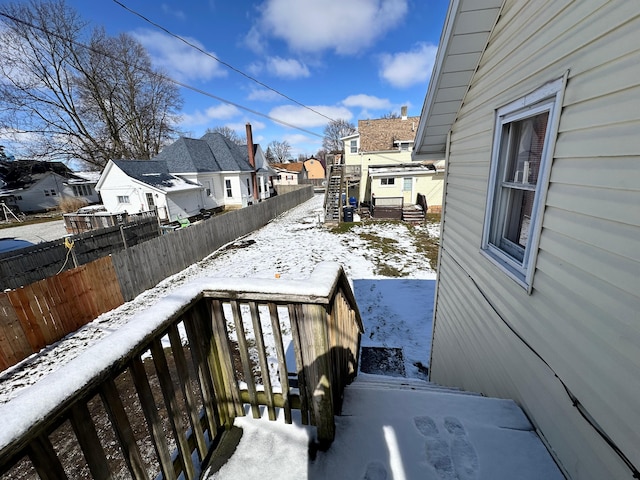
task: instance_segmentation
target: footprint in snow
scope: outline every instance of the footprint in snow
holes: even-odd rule
[[[434,419],[428,416],[414,417],[414,423],[419,432],[426,438],[426,458],[442,480],[476,480],[479,466],[477,454],[473,446],[468,439],[466,432],[460,420],[455,417],[444,417],[444,427],[452,438],[452,442],[447,442],[440,433]]]
[[[386,480],[388,477],[388,473],[385,467],[382,463],[378,462],[372,462],[368,464],[367,469],[363,478],[363,480]]]

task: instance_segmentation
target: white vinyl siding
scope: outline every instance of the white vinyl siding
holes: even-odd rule
[[[444,208],[445,216],[430,369],[433,382],[515,399],[524,409],[569,477],[592,480],[604,478],[632,478],[629,469],[572,405],[564,385],[579,400],[584,409],[638,468],[640,464],[640,411],[637,407],[640,388],[640,290],[640,251],[637,247],[640,225],[640,143],[640,11],[636,2],[610,2],[587,0],[581,2],[506,0],[452,129]],[[569,71],[553,150],[547,191],[544,201],[530,295],[481,252],[488,193],[496,110],[565,74]]]
[[[539,237],[543,203],[546,191],[551,161],[550,155],[557,125],[557,103],[561,101],[564,86],[563,78],[539,88],[528,95],[499,109],[496,114],[494,137],[482,247],[483,251],[519,283],[530,291]]]

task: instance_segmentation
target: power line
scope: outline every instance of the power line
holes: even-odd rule
[[[226,62],[196,45],[190,42],[181,36],[172,32],[166,28],[127,6],[118,0],[112,0],[126,10],[152,25],[200,52],[230,69],[252,81],[294,103],[310,111],[327,119],[332,122],[336,120],[312,108],[273,88],[261,81]]]
[[[131,65],[124,60],[109,53],[95,48],[42,27],[8,14],[4,12],[0,12],[0,16],[4,17],[12,21],[40,31],[48,35],[53,36],[61,40],[69,42],[74,45],[80,47],[97,54],[119,62],[129,67],[132,67],[147,74],[161,78],[176,85],[194,92],[214,99],[261,117],[319,138],[324,138],[319,134],[271,116],[252,109],[243,105],[229,100],[172,78],[167,75],[149,69]]]

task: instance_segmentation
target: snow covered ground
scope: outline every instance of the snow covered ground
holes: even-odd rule
[[[322,196],[318,195],[309,201],[293,209],[252,234],[217,251],[202,261],[169,278],[120,307],[104,314],[72,335],[0,374],[0,403],[4,403],[17,396],[21,391],[57,369],[96,342],[129,321],[137,313],[143,311],[179,287],[203,277],[247,277],[258,278],[307,279],[319,262],[332,261],[340,263],[352,281],[366,330],[362,340],[364,346],[404,347],[405,367],[408,376],[425,376],[416,365],[428,365],[429,357],[433,291],[436,276],[427,257],[419,251],[418,243],[426,238],[438,236],[439,225],[413,227],[396,223],[371,223],[357,226],[344,233],[333,233],[322,224]],[[401,279],[391,279],[377,274],[388,265],[403,273]],[[35,225],[26,227],[24,232],[11,231],[13,237],[29,239]],[[56,232],[54,224],[45,231]],[[402,313],[409,307],[411,312],[408,316]]]

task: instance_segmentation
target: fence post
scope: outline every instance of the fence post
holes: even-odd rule
[[[327,325],[327,315],[326,308],[321,305],[306,304],[302,306],[303,316],[296,319],[298,324],[298,331],[301,338],[301,344],[309,348],[303,349],[304,375],[312,416],[312,423],[316,426],[317,430],[319,447],[324,450],[330,446],[335,437],[335,427],[333,397],[332,390],[337,387],[333,383]]]
[[[128,247],[127,245],[126,238],[124,232],[123,225],[121,224],[120,223],[119,227],[123,243],[125,251]]]

